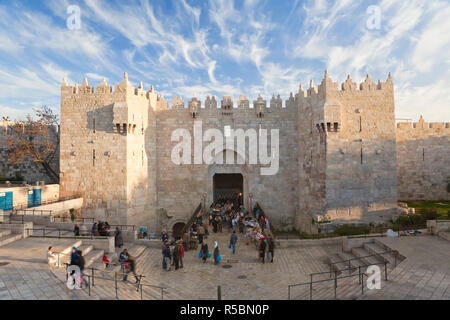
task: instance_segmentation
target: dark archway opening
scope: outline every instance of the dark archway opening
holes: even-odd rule
[[[243,174],[215,174],[213,178],[213,196],[214,202],[223,201],[230,201],[237,202],[243,206],[244,193],[243,195]]]
[[[182,232],[183,228],[185,227],[185,223],[180,222],[178,223],[177,223],[173,226],[172,231],[173,237],[176,239],[181,239],[183,235]]]

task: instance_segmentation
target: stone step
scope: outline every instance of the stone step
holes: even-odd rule
[[[91,252],[94,250],[94,246],[92,245],[86,244],[82,244],[81,246],[77,248],[80,251],[82,251],[82,255],[85,257]]]
[[[67,247],[61,251],[59,252],[61,253],[59,256],[59,265],[60,267],[64,267],[64,263],[70,263],[70,258],[72,247],[76,247],[77,248],[83,245],[81,240],[77,240],[79,241],[75,241],[71,246]]]
[[[348,264],[342,262],[342,258],[341,258],[337,255],[333,255],[329,257],[330,264],[331,262],[332,264],[332,269],[339,272],[337,273],[340,274],[342,269],[343,270],[344,270],[348,268]]]
[[[358,271],[358,267],[362,266],[365,264],[363,262],[354,255],[352,253],[346,252],[339,252],[338,255],[342,260],[350,260],[350,268],[354,268],[350,271],[353,273]],[[348,261],[346,264],[346,268],[348,269],[349,268]]]
[[[387,250],[376,243],[365,243],[363,246],[367,252],[371,254],[375,254],[379,253],[379,260],[383,259],[385,261],[389,262],[388,267],[392,269],[395,268],[396,264],[399,262],[394,253],[386,253]]]
[[[363,248],[352,248],[351,252],[363,262],[364,264],[369,265],[376,264],[380,265],[383,261],[378,258],[375,256],[370,256],[370,253]]]
[[[0,230],[0,238],[5,237],[11,234],[11,230]]]
[[[448,231],[442,231],[440,232],[439,232],[438,236],[443,239],[450,241],[450,232]]]
[[[0,247],[8,244],[21,239],[23,238],[23,235],[21,234],[10,234],[5,236],[4,236],[0,238]]]
[[[94,249],[85,256],[84,255],[85,261],[85,269],[89,268],[91,265],[99,261],[100,261],[100,263],[104,253],[104,250],[100,250]]]

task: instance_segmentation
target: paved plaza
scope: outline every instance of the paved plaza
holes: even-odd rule
[[[198,257],[198,250],[185,251],[184,268],[168,272],[162,269],[161,252],[159,248],[130,244],[126,245],[132,254],[137,255],[137,273],[145,276],[144,283],[165,287],[164,299],[182,299],[205,300],[217,299],[220,285],[222,300],[232,299],[267,300],[287,299],[288,295],[287,288],[289,284],[308,282],[310,273],[329,270],[328,257],[340,251],[341,245],[318,246],[300,245],[296,247],[276,249],[274,263],[261,263],[257,257],[257,250],[253,244],[246,245],[244,236],[240,235],[235,256],[228,247],[229,233],[225,232],[211,235],[207,240],[211,253],[214,246],[214,240],[218,240],[222,259],[220,264],[214,266],[212,258],[205,265]],[[44,256],[49,245],[53,245],[56,251],[62,250],[72,245],[75,240],[28,238],[0,247],[0,262],[9,263],[0,267],[0,299],[49,299],[53,300],[104,299],[116,299],[113,277],[108,280],[96,279],[89,296],[87,288],[80,290],[70,290],[66,287],[64,269],[50,269]],[[381,290],[366,291],[359,299],[450,299],[450,242],[436,237],[428,236],[419,237],[381,238],[380,241],[407,257],[397,268],[390,272],[388,282],[383,281]],[[118,280],[118,299],[140,299],[140,294],[134,286],[134,277],[130,276],[127,283]],[[161,299],[159,289],[146,288],[143,292],[143,299]],[[352,300],[359,290],[354,290]],[[321,297],[330,298],[329,294]]]

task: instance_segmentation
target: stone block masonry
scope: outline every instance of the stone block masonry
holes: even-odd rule
[[[327,220],[349,222],[377,222],[388,219],[396,212],[398,195],[406,188],[397,176],[405,166],[399,159],[397,141],[399,134],[394,115],[394,87],[391,75],[383,82],[373,83],[369,76],[358,86],[350,77],[340,86],[331,80],[326,71],[323,82],[317,87],[311,82],[308,91],[301,88],[283,104],[281,98],[273,96],[269,103],[259,95],[251,107],[247,96],[241,96],[235,105],[230,95],[221,100],[209,95],[204,102],[192,97],[186,106],[181,97],[174,97],[170,105],[151,88],[147,93],[141,84],[137,89],[131,85],[126,74],[123,81],[113,89],[104,79],[95,91],[85,78],[82,85],[71,86],[64,80],[61,89],[61,148],[60,157],[61,179],[61,193],[81,193],[85,199],[83,213],[114,224],[131,224],[148,227],[149,232],[158,232],[162,228],[171,228],[176,224],[186,222],[205,194],[207,207],[213,200],[214,189],[213,178],[215,174],[237,173],[243,175],[243,202],[247,209],[258,202],[265,211],[274,227],[280,229],[296,228],[306,232],[317,232],[316,225],[312,221]],[[279,130],[279,171],[273,176],[260,175],[261,164],[250,164],[247,150],[228,150],[226,143],[216,158],[232,155],[235,159],[245,159],[245,164],[195,164],[193,153],[191,164],[175,164],[171,158],[172,149],[177,143],[172,140],[172,132],[182,128],[193,137],[194,121],[201,121],[202,132],[214,128],[224,132],[228,129]],[[431,162],[435,170],[443,170],[445,160]],[[448,126],[444,124],[443,132],[448,142]],[[210,142],[202,141],[205,148]]]
[[[447,191],[447,186],[450,181],[450,123],[427,123],[421,116],[418,122],[410,123],[406,122],[398,123],[396,131],[397,143],[397,162],[398,170],[397,174],[400,200],[450,200],[450,192]]]

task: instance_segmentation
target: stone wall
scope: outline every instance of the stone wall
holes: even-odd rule
[[[152,89],[144,92],[142,84],[137,88],[132,87],[126,74],[122,83],[113,88],[104,81],[94,90],[86,81],[80,86],[70,86],[64,81],[61,92],[61,194],[82,193],[85,200],[83,211],[86,216],[108,221],[113,224],[131,224],[148,227],[148,232],[156,232],[187,221],[206,193],[206,206],[213,202],[213,176],[218,173],[239,173],[243,175],[243,199],[246,210],[258,202],[268,216],[273,226],[278,229],[296,228],[309,233],[317,233],[317,225],[312,221],[329,220],[340,222],[379,222],[390,218],[397,206],[397,163],[409,157],[400,145],[397,155],[396,139],[408,141],[407,133],[400,139],[394,116],[394,88],[391,76],[384,82],[373,83],[368,76],[358,87],[349,77],[340,88],[326,75],[318,88],[312,83],[307,91],[301,87],[296,95],[291,95],[284,105],[279,97],[266,101],[259,95],[251,109],[249,99],[241,96],[235,106],[230,96],[224,96],[222,102],[208,96],[203,102],[193,98],[186,106],[180,97],[174,97],[171,106]],[[207,164],[193,156],[197,147],[202,155],[211,141],[203,141],[202,136],[209,129],[217,129],[225,134],[225,128],[256,133],[256,142],[250,143],[247,136],[245,149],[230,148],[226,141],[211,155],[215,162]],[[267,129],[269,145],[268,156],[272,155],[270,142],[272,129],[279,129],[279,170],[273,175],[262,175],[261,170],[267,166],[249,163],[249,145],[255,146]],[[173,149],[185,138],[172,142],[172,134],[180,129],[191,138],[188,144],[187,163],[175,164],[172,160]],[[430,162],[432,168],[443,176],[449,149],[445,143],[438,153],[443,156]],[[402,176],[404,165],[399,163],[399,177]],[[403,180],[399,179],[399,188],[403,190]],[[233,159],[234,164],[227,164],[226,159]],[[218,159],[225,159],[223,164],[217,163]]]
[[[298,185],[297,176],[297,110],[294,106],[266,108],[262,109],[262,116],[258,117],[256,110],[248,107],[248,101],[242,101],[242,106],[225,110],[217,107],[198,108],[195,120],[188,109],[174,106],[159,111],[157,115],[157,148],[158,162],[157,175],[158,197],[158,208],[164,209],[170,217],[168,224],[172,225],[176,221],[186,222],[195,209],[202,200],[202,194],[207,193],[206,203],[208,207],[213,201],[213,176],[217,173],[241,173],[244,179],[243,198],[245,207],[250,208],[250,193],[253,193],[252,205],[259,203],[276,227],[282,228],[289,227],[293,224],[296,215]],[[192,164],[175,165],[171,159],[172,148],[178,143],[170,141],[174,130],[181,129],[186,130],[192,138],[190,144],[194,152],[194,123],[198,124],[199,136],[209,129],[219,129],[223,134],[225,126],[229,126],[231,130],[254,130],[259,140],[258,131],[265,128],[268,132],[268,142],[272,141],[270,134],[272,129],[279,129],[279,171],[274,175],[261,175],[261,164],[249,164],[249,145],[247,139],[245,150],[236,149],[231,151],[224,140],[224,146],[214,157],[218,159],[224,157],[224,164],[195,164],[193,151],[190,159]],[[232,158],[235,164],[226,164],[226,157]],[[203,152],[208,145],[210,141],[203,141],[202,146]],[[236,164],[238,159],[246,160],[244,165]]]
[[[401,122],[397,124],[396,137],[397,135],[397,157],[399,200],[450,200],[450,194],[447,190],[447,184],[450,180],[450,123],[427,123],[421,116],[419,121],[414,123]]]

